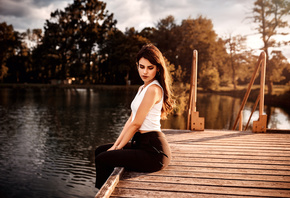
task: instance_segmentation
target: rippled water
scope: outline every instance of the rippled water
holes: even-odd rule
[[[93,197],[97,191],[94,187],[94,181],[95,177],[94,168],[94,150],[97,145],[115,140],[127,118],[129,111],[127,106],[131,103],[126,99],[130,97],[130,92],[124,95],[121,91],[100,91],[96,92],[83,90],[72,91],[68,90],[54,90],[50,89],[32,90],[1,89],[0,116],[0,197]]]
[[[60,197],[93,197],[97,191],[94,187],[95,174],[94,169],[94,149],[101,144],[114,141],[117,137],[130,113],[130,103],[136,93],[135,89],[131,88],[125,89],[94,90],[79,89],[75,90],[65,89],[7,89],[1,88],[0,93],[0,192],[0,197],[8,198],[13,197],[45,198]],[[205,94],[199,94],[198,103],[198,110],[206,119],[206,128],[221,129],[227,129],[231,127],[240,105],[240,99],[236,99],[226,96],[213,96]],[[279,108],[267,108],[272,112],[269,126],[273,128],[290,128],[289,115]],[[186,129],[186,116],[171,116],[168,121],[162,122],[162,128]],[[250,111],[251,103],[246,109],[244,113],[247,117]]]

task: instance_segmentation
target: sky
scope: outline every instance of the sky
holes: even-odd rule
[[[106,9],[111,13],[114,13],[114,17],[117,21],[117,28],[123,31],[127,28],[133,27],[140,32],[145,27],[154,27],[160,19],[164,19],[169,15],[173,15],[179,25],[183,19],[192,18],[196,18],[201,15],[212,20],[215,32],[222,38],[227,38],[230,34],[233,36],[238,35],[247,36],[247,48],[256,50],[256,54],[260,52],[259,49],[262,45],[262,41],[255,28],[259,25],[246,18],[252,16],[251,11],[256,0],[103,0],[107,5]],[[50,19],[50,13],[58,9],[63,10],[68,4],[72,4],[74,0],[0,0],[0,22],[5,22],[13,25],[14,29],[22,33],[27,29],[44,28],[45,20]],[[283,51],[284,55],[290,63],[290,45],[279,49]],[[276,37],[277,40],[290,40],[290,34],[289,36]],[[290,14],[284,19],[290,22]],[[290,33],[290,27],[283,31]]]

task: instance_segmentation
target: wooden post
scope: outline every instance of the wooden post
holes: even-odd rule
[[[188,112],[187,129],[194,130],[203,131],[204,129],[204,119],[203,117],[199,117],[199,112],[196,111],[196,107],[197,89],[197,70],[198,54],[197,50],[194,50],[193,53],[192,68],[191,77],[190,88],[189,107]]]
[[[260,99],[260,94],[259,94],[253,107],[250,115],[247,123],[245,128],[245,132],[247,130],[249,123],[254,112],[257,106]]]
[[[240,112],[239,126],[239,131],[242,131],[243,129],[243,111]]]
[[[255,122],[254,120],[253,125],[253,132],[266,132],[266,127],[265,120],[267,120],[267,116],[266,115],[261,115],[263,114],[264,106],[264,92],[266,64],[266,56],[265,52],[261,52],[259,59],[257,63],[251,79],[249,84],[241,106],[236,119],[232,130],[235,130],[242,111],[245,105],[248,98],[253,84],[258,70],[260,67],[261,64],[261,75],[260,94],[260,113],[259,111],[260,116],[259,120]]]
[[[264,89],[265,85],[266,67],[266,55],[264,51],[263,55],[263,59],[261,69],[260,89],[260,94],[259,111],[259,118],[258,120],[253,122],[253,132],[266,132],[267,124],[267,115],[263,115],[264,111]]]

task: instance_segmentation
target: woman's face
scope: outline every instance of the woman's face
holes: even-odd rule
[[[146,85],[152,82],[155,78],[157,71],[157,67],[156,65],[152,65],[148,60],[142,57],[139,61],[138,70],[139,74],[141,78],[144,82],[145,86]]]

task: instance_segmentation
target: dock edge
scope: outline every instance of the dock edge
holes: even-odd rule
[[[112,193],[113,192],[121,177],[124,171],[124,168],[122,167],[115,167],[112,173],[105,183],[95,196],[95,198],[109,198]]]

